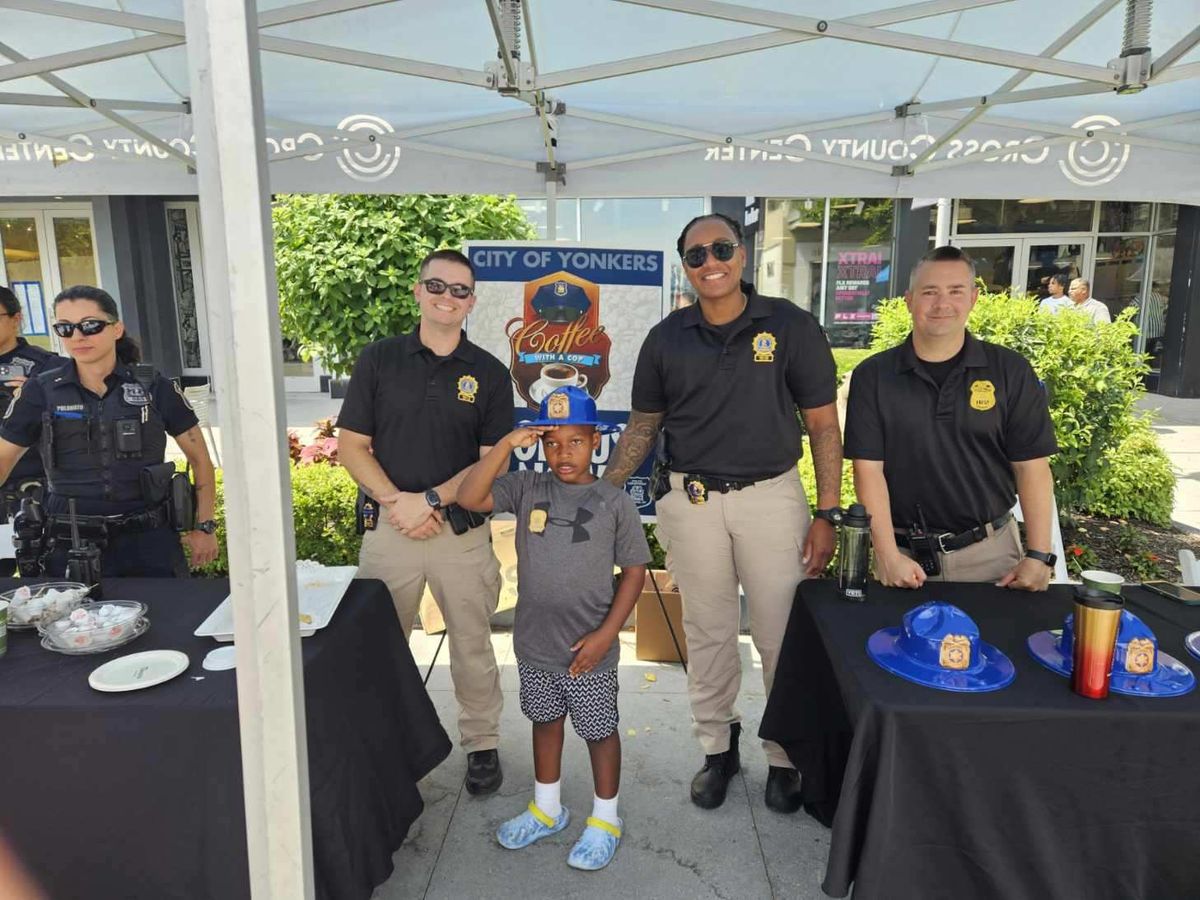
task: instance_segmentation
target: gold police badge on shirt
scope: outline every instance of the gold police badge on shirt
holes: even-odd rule
[[[528,529],[531,533],[535,533],[539,534],[544,532],[546,527],[548,516],[547,510],[543,509],[534,509],[530,511]]]
[[[970,639],[965,635],[948,634],[942,639],[939,650],[939,666],[944,669],[957,670],[967,669],[970,661]]]
[[[753,341],[754,361],[762,363],[774,362],[774,355],[777,345],[777,341],[774,335],[768,332],[761,332],[754,337]]]
[[[476,395],[479,388],[479,384],[476,378],[472,375],[467,374],[460,377],[457,382],[457,399],[464,402],[475,403]]]
[[[976,380],[970,384],[971,394],[970,405],[974,410],[985,411],[992,409],[996,404],[995,388],[992,382],[988,380]]]
[[[1141,675],[1150,673],[1154,670],[1155,651],[1153,642],[1146,638],[1137,638],[1129,641],[1125,659],[1125,668],[1128,673]]]

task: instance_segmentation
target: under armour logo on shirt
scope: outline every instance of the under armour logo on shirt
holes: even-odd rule
[[[582,526],[594,518],[594,514],[589,510],[582,508],[577,508],[575,519],[568,519],[564,517],[548,516],[546,520],[547,524],[562,527],[572,528],[572,543],[580,543],[590,541],[590,533]],[[546,502],[534,503],[534,509],[548,512],[550,504]]]

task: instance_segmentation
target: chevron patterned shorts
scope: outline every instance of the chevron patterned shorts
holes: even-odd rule
[[[597,742],[609,737],[620,723],[617,705],[618,686],[617,667],[572,677],[568,673],[547,671],[518,660],[520,687],[520,704],[523,714],[534,723],[549,723],[562,718],[569,713],[572,725],[577,734],[586,741]]]

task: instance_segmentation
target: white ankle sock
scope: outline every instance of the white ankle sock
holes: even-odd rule
[[[537,807],[548,816],[556,819],[561,812],[560,786],[562,781],[546,784],[535,781],[535,793],[534,802]]]
[[[601,798],[594,795],[594,801],[592,817],[599,819],[615,826],[620,826],[620,821],[618,814],[618,794],[608,799]]]

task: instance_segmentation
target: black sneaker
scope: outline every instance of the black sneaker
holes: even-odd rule
[[[794,813],[800,808],[801,800],[799,777],[795,769],[783,767],[770,766],[765,791],[765,803],[768,808],[779,813],[788,814]]]
[[[467,753],[467,771],[465,781],[465,785],[469,793],[476,795],[492,794],[502,785],[503,777],[497,749],[486,750]]]
[[[733,723],[730,727],[730,748],[724,753],[706,755],[704,766],[692,780],[690,791],[691,800],[696,805],[705,809],[715,809],[722,805],[726,797],[728,784],[732,777],[740,771],[740,755],[738,745],[741,727],[739,723]]]

